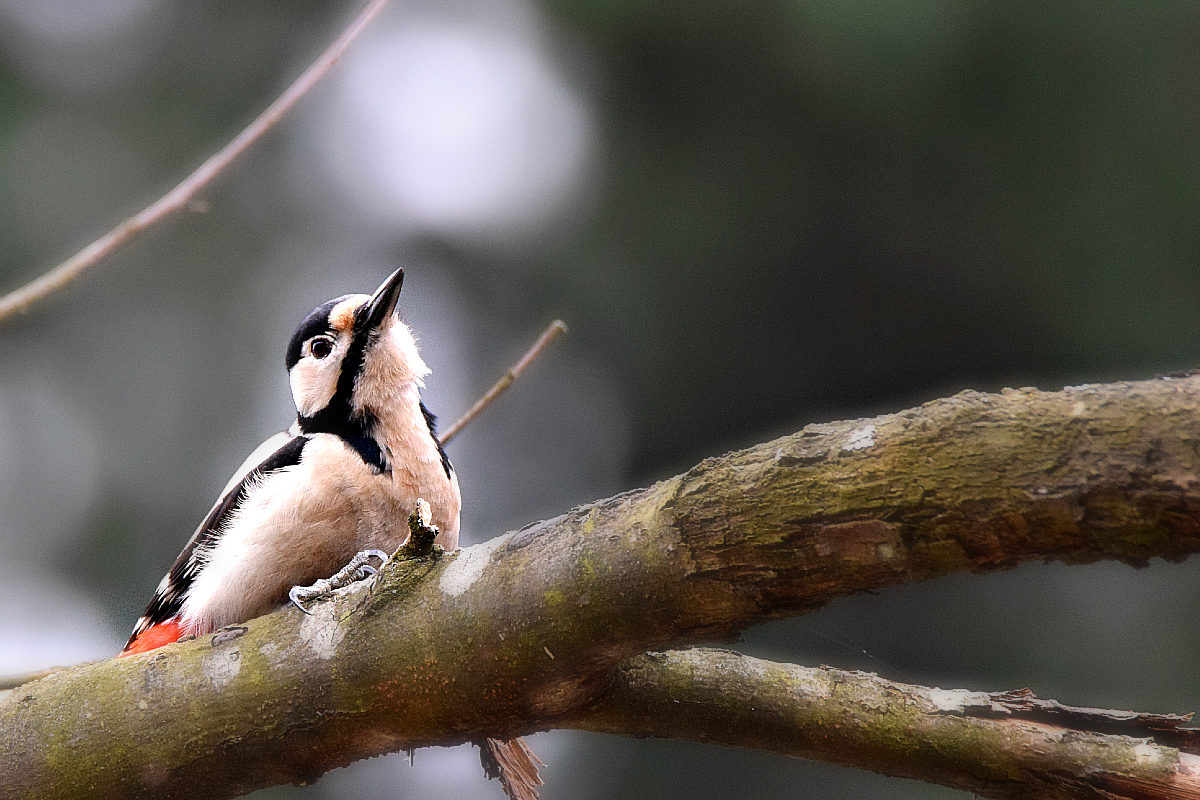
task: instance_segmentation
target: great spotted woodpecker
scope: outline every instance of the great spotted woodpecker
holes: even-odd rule
[[[189,635],[201,635],[268,612],[291,597],[294,603],[312,594],[305,585],[324,580],[349,563],[365,566],[370,556],[392,554],[409,536],[408,519],[420,498],[429,503],[437,543],[449,552],[457,548],[461,499],[458,478],[437,437],[434,417],[424,406],[419,393],[429,369],[420,357],[411,330],[394,315],[404,276],[398,269],[371,295],[348,295],[323,303],[306,316],[289,341],[285,359],[298,418],[289,430],[264,441],[237,471],[159,585],[121,655],[146,652]],[[487,741],[481,744],[484,767],[512,793],[504,768],[529,769],[532,756],[522,741]]]

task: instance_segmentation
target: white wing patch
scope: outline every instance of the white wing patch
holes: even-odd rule
[[[286,432],[281,432],[267,439],[253,451],[236,471],[225,486],[221,493],[222,498],[231,491],[244,479],[247,474],[257,467],[277,450],[293,438],[294,434]]]

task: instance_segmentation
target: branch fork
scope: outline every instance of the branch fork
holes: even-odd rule
[[[731,636],[763,619],[802,613],[840,596],[961,571],[988,572],[1030,561],[1178,558],[1200,551],[1200,377],[1088,386],[1056,392],[964,393],[897,414],[819,426],[714,459],[652,486],[583,506],[545,522],[404,570],[387,569],[351,616],[270,614],[249,623],[245,634],[216,648],[203,640],[176,645],[153,659],[114,659],[64,670],[0,695],[0,797],[230,797],[271,784],[313,776],[367,756],[488,736],[510,738],[549,728],[572,727],[636,736],[674,736],[818,758],[962,788],[986,798],[1200,798],[1200,759],[1182,715],[1150,715],[1080,709],[1015,693],[990,694],[905,686],[870,675],[763,662],[727,652],[670,649]],[[853,450],[842,447],[867,424],[874,431]]]

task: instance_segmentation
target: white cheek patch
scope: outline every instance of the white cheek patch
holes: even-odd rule
[[[340,372],[341,353],[336,353],[320,361],[304,358],[293,367],[289,377],[292,394],[297,409],[302,416],[311,416],[328,404],[335,393]]]

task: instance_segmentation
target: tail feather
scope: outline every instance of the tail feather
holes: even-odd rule
[[[162,646],[179,640],[184,633],[175,618],[151,626],[133,636],[119,655],[121,657],[150,651]]]
[[[479,742],[481,763],[488,778],[498,778],[506,795],[513,800],[538,800],[539,794],[537,788],[543,784],[539,771],[539,766],[546,766],[529,747],[522,737],[506,741],[488,738]]]

